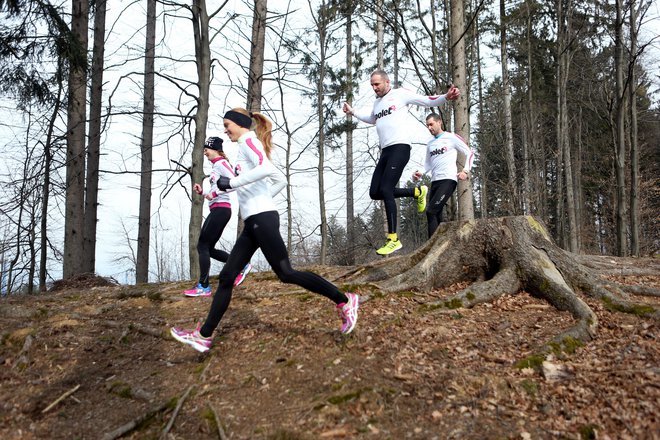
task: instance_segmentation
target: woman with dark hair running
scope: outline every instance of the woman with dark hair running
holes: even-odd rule
[[[445,95],[435,96],[419,95],[402,88],[393,89],[387,74],[384,70],[376,70],[371,75],[371,86],[377,97],[371,109],[355,109],[345,102],[343,106],[343,111],[356,117],[360,121],[376,125],[381,150],[381,154],[373,174],[370,187],[370,199],[384,201],[387,220],[388,232],[385,245],[375,251],[380,255],[387,255],[403,247],[397,235],[397,210],[395,198],[404,197],[413,197],[417,199],[418,212],[424,212],[426,205],[426,196],[428,189],[425,185],[414,188],[400,188],[396,187],[410,158],[410,133],[406,123],[408,105],[417,105],[425,107],[437,107],[460,96],[460,90],[452,85]]]
[[[211,296],[211,288],[209,284],[210,258],[226,263],[229,253],[215,248],[215,247],[231,217],[231,205],[229,196],[226,192],[218,190],[217,183],[221,176],[234,177],[234,173],[222,147],[223,141],[218,137],[209,137],[204,146],[204,155],[212,164],[212,170],[209,176],[210,190],[205,193],[201,184],[195,183],[192,189],[198,194],[203,196],[208,202],[210,211],[203,224],[199,237],[197,247],[199,258],[200,277],[196,286],[183,292],[186,297]],[[237,277],[235,281],[235,285],[241,284],[253,266],[248,263]]]
[[[224,117],[225,132],[231,140],[238,143],[238,153],[236,167],[236,177],[220,177],[218,188],[225,191],[233,188],[237,192],[241,214],[245,221],[244,228],[237,240],[219,276],[219,285],[214,297],[205,323],[193,330],[171,329],[172,336],[179,341],[189,345],[201,352],[210,350],[212,334],[219,324],[231,300],[233,285],[232,281],[257,250],[261,249],[269,264],[282,282],[295,284],[326,297],[336,304],[336,309],[342,321],[341,332],[347,334],[353,330],[357,322],[359,299],[355,293],[343,293],[335,286],[315,273],[298,271],[292,268],[287,251],[279,230],[279,215],[272,197],[287,185],[270,160],[272,145],[272,123],[260,113],[251,113],[242,108],[236,108],[227,112]],[[250,130],[254,124],[255,130]]]
[[[428,237],[430,238],[442,221],[443,208],[457,187],[457,180],[467,180],[473,163],[474,154],[466,143],[459,135],[443,130],[441,115],[430,113],[426,119],[426,126],[433,137],[427,144],[425,160],[425,172],[415,171],[412,176],[415,181],[420,180],[425,173],[431,173],[431,189],[426,211],[428,227]],[[465,164],[462,170],[458,173],[457,162],[458,151],[466,155]]]

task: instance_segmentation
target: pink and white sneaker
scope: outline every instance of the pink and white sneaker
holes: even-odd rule
[[[185,330],[177,328],[171,328],[170,331],[171,335],[178,341],[191,346],[196,350],[203,353],[209,351],[211,347],[212,338],[206,338],[201,335],[199,331],[201,327],[199,323],[195,330]]]
[[[193,289],[187,290],[183,292],[184,295],[190,297],[206,297],[211,296],[212,292],[211,293],[211,288],[210,286],[204,287],[200,284],[198,283]]]
[[[339,304],[336,306],[338,314],[342,320],[341,332],[344,334],[350,333],[354,328],[357,322],[358,316],[359,298],[357,294],[351,293],[345,293],[348,299],[348,302]]]
[[[246,265],[236,278],[233,286],[237,286],[241,284],[245,279],[249,273],[252,269],[252,265],[248,262]]]

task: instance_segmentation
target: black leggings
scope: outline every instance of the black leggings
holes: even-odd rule
[[[430,238],[442,221],[442,213],[444,207],[456,188],[457,182],[451,179],[442,179],[444,180],[432,181],[429,199],[426,212],[428,227],[428,237]]]
[[[219,285],[214,295],[210,310],[205,322],[200,331],[201,335],[205,337],[210,337],[228,308],[232,294],[234,280],[259,247],[266,259],[280,280],[285,283],[295,284],[313,292],[320,294],[339,304],[347,302],[348,298],[331,283],[315,273],[297,271],[291,267],[288,253],[279,231],[279,214],[275,211],[268,211],[251,216],[245,220],[244,228],[237,240],[219,276]]]
[[[209,214],[206,218],[200,232],[197,247],[199,258],[200,275],[199,282],[202,286],[207,287],[209,283],[210,259],[212,258],[221,262],[226,262],[229,255],[227,252],[214,248],[231,217],[231,208],[216,207],[210,210]]]
[[[369,194],[371,199],[384,201],[385,208],[388,227],[388,233],[395,233],[397,230],[397,210],[395,198],[404,197],[414,197],[414,188],[398,188],[396,187],[409,160],[411,147],[406,144],[395,144],[382,149],[380,157],[373,174],[371,182]]]

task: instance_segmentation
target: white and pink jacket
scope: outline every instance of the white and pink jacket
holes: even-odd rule
[[[212,169],[209,177],[210,187],[208,191],[201,194],[206,197],[209,193],[213,198],[209,202],[209,208],[212,209],[220,207],[231,208],[230,197],[228,193],[218,189],[217,182],[220,176],[225,176],[229,178],[235,177],[235,174],[227,160],[221,156],[211,160],[212,164]]]
[[[256,214],[269,211],[277,211],[273,197],[287,185],[283,175],[271,162],[266,155],[263,145],[253,130],[242,135],[238,140],[238,151],[235,169],[235,177],[231,178],[230,185],[237,192],[241,216],[244,219]]]

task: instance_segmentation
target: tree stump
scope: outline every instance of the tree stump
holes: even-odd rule
[[[442,223],[426,244],[411,254],[389,258],[353,269],[341,278],[344,283],[371,284],[383,292],[408,291],[429,291],[468,281],[471,285],[435,305],[450,308],[471,307],[477,304],[491,301],[500,296],[525,291],[548,302],[558,310],[571,312],[576,321],[574,326],[554,338],[552,345],[573,343],[570,338],[585,342],[593,338],[597,330],[598,320],[594,312],[580,297],[578,293],[600,299],[608,308],[657,319],[660,315],[654,306],[633,303],[628,293],[634,291],[626,286],[602,279],[595,268],[587,265],[589,258],[565,251],[554,244],[543,224],[531,215]],[[660,263],[652,262],[651,273],[660,274]],[[599,267],[607,267],[607,262],[600,257],[594,257]],[[649,288],[646,293],[657,295],[657,289]]]

